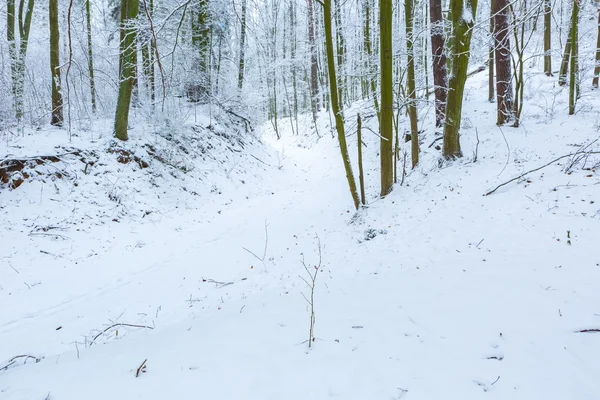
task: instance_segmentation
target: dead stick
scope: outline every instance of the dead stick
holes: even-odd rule
[[[136,372],[136,378],[139,377],[140,372],[142,371],[145,366],[145,365],[147,361],[147,359],[146,358],[143,362],[138,368]]]
[[[565,158],[570,157],[581,154],[600,154],[600,151],[593,151],[589,152],[578,152],[565,155],[561,156],[542,166],[528,171],[523,173],[518,176],[511,179],[499,185],[493,189],[484,194],[484,196],[490,195],[497,191],[498,189],[515,181],[520,179],[529,174],[540,170],[561,160]]]

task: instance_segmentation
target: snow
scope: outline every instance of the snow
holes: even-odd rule
[[[439,166],[439,151],[428,145],[436,138],[430,115],[424,128],[421,163],[386,199],[378,199],[378,136],[364,130],[368,207],[354,213],[336,141],[330,134],[329,117],[324,112],[319,121],[320,140],[313,135],[309,119],[300,120],[300,135],[292,137],[287,121],[281,121],[282,139],[277,141],[269,123],[260,128],[261,142],[252,138],[239,153],[227,139],[203,130],[211,121],[199,118],[196,146],[205,146],[206,154],[184,155],[172,141],[158,137],[150,127],[136,127],[125,146],[150,162],[149,168],[115,162],[117,155],[104,151],[111,145],[108,125],[98,121],[94,142],[84,132],[70,143],[63,131],[46,130],[1,143],[0,153],[22,156],[56,153],[55,145],[97,152],[99,162],[86,176],[82,162],[70,157],[57,167],[77,175],[77,188],[68,179],[26,182],[16,190],[0,190],[2,256],[0,262],[0,369],[16,355],[33,355],[39,362],[19,360],[0,373],[0,399],[198,399],[436,399],[596,399],[600,390],[600,333],[577,331],[600,328],[600,253],[596,250],[600,227],[600,181],[597,170],[583,170],[580,165],[565,174],[568,158],[483,197],[486,190],[599,138],[593,110],[599,103],[589,91],[583,94],[578,115],[566,117],[567,91],[558,89],[550,108],[532,106],[554,92],[555,79],[533,74],[527,84],[541,89],[525,106],[524,128],[495,127],[495,105],[487,103],[485,73],[468,80],[462,136],[464,159]],[[302,256],[309,266],[317,264],[320,241],[323,265],[315,287],[315,341],[308,351],[309,311],[304,297],[311,294],[303,279]],[[345,113],[354,166],[356,112],[360,110],[366,125],[374,127],[374,117],[359,103]],[[189,173],[153,160],[143,146],[153,143],[175,165],[189,166]],[[473,162],[478,130],[478,162]],[[186,143],[191,143],[195,134],[189,130]],[[135,373],[146,359],[145,372]],[[599,160],[589,156],[588,168]],[[118,323],[150,327],[114,326]]]

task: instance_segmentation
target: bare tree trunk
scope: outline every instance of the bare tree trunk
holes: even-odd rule
[[[496,74],[497,124],[500,125],[512,120],[513,103],[512,73],[509,28],[509,4],[508,0],[492,0],[492,7],[494,18],[494,31]]]
[[[430,0],[431,45],[432,47],[432,60],[435,91],[435,102],[436,128],[444,125],[447,91],[447,62],[445,49],[444,28],[444,24],[442,10],[442,0]]]
[[[94,75],[93,51],[92,40],[91,14],[90,5],[90,0],[86,0],[86,17],[87,39],[88,66],[89,82],[90,91],[92,108],[92,112],[95,113],[97,109],[96,100],[96,89]]]
[[[17,51],[16,41],[14,32],[15,26],[15,4],[14,0],[7,0],[7,40],[9,44],[9,53],[11,60],[11,67],[12,87],[15,105],[15,113],[17,121],[21,121],[24,113],[24,92],[25,76],[26,58],[31,24],[34,6],[34,0],[28,0],[27,7],[25,10],[25,0],[20,0],[19,4],[17,21],[19,29],[20,42]]]
[[[393,53],[392,30],[393,11],[392,0],[380,0],[380,54],[381,88],[380,145],[381,175],[381,196],[385,196],[391,192],[393,187]]]
[[[552,76],[551,55],[551,29],[552,11],[552,7],[551,0],[544,0],[544,71],[547,76]]]
[[[334,54],[333,35],[331,24],[332,15],[331,10],[331,0],[323,0],[325,37],[326,41],[327,62],[329,74],[330,95],[332,108],[335,116],[335,121],[339,144],[342,158],[351,195],[356,209],[359,208],[360,203],[355,180],[351,165],[346,141],[344,123],[342,111],[338,99],[338,93]]]
[[[495,51],[494,26],[494,20],[492,11],[491,9],[490,16],[490,27],[491,43],[489,51],[488,62],[488,102],[493,103],[495,99],[495,81],[494,79],[495,75],[494,71],[495,67],[495,59],[494,55]]]
[[[571,41],[570,64],[569,100],[569,115],[574,115],[576,103],[579,96],[579,75],[578,52],[578,33],[579,11],[579,4],[577,0],[573,1],[571,25]]]
[[[247,0],[242,0],[241,21],[240,43],[239,56],[238,81],[238,88],[241,90],[243,87],[244,76],[245,62],[245,51],[246,29]]]
[[[136,72],[135,64],[136,58],[136,29],[135,22],[137,18],[139,9],[139,4],[138,0],[121,0],[121,6],[126,11],[121,13],[123,19],[121,22],[121,28],[123,32],[123,39],[121,43],[120,56],[120,81],[119,90],[115,120],[115,136],[122,141],[128,140],[128,131],[129,113]]]
[[[358,157],[359,179],[360,188],[361,202],[364,206],[366,203],[365,193],[364,176],[362,156],[362,122],[360,112],[357,116],[357,137]]]
[[[49,0],[49,17],[50,39],[50,65],[52,80],[52,92],[51,96],[52,100],[51,124],[57,126],[62,126],[63,122],[63,101],[61,91],[61,78],[60,67],[59,44],[58,4],[58,0]]]
[[[460,143],[460,132],[462,113],[462,108],[464,91],[467,75],[470,52],[470,45],[475,19],[478,0],[451,0],[450,12],[452,17],[453,42],[452,61],[452,73],[449,82],[443,145],[443,154],[446,159],[454,159],[458,157],[462,157],[462,153]]]
[[[565,86],[567,83],[567,76],[569,68],[569,62],[571,51],[572,44],[571,40],[572,36],[573,27],[571,24],[568,36],[566,41],[562,59],[561,62],[561,67],[559,73],[559,80],[558,82],[560,86]]]
[[[417,112],[415,74],[414,47],[414,40],[413,33],[414,23],[413,19],[414,9],[414,0],[405,0],[405,13],[406,35],[406,44],[408,61],[407,70],[407,86],[408,92],[407,96],[408,100],[407,109],[410,121],[412,169],[418,164],[419,158],[418,120]]]
[[[320,108],[319,86],[318,59],[315,32],[315,24],[313,0],[308,0],[308,29],[310,52],[310,60],[311,70],[310,77],[311,99],[311,106],[313,117],[313,121],[316,121],[317,113]]]
[[[596,50],[594,74],[593,81],[592,83],[594,88],[598,88],[599,79],[600,75],[600,10],[599,8],[598,25],[598,32]]]

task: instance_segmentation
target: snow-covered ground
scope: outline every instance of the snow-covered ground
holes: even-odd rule
[[[536,96],[554,96],[551,108],[535,97],[528,100],[523,128],[495,127],[495,105],[485,101],[486,75],[480,73],[469,82],[463,129],[463,160],[439,164],[432,125],[424,124],[422,163],[385,199],[378,199],[378,137],[364,131],[368,208],[353,212],[336,142],[329,134],[329,118],[325,113],[319,122],[320,140],[316,140],[309,123],[301,122],[300,135],[293,138],[282,120],[283,138],[277,141],[269,124],[261,127],[262,142],[252,139],[238,153],[216,136],[201,141],[215,157],[186,159],[189,172],[153,161],[146,150],[136,154],[150,162],[149,168],[114,162],[118,154],[99,151],[111,147],[109,138],[65,140],[65,133],[46,131],[14,141],[4,141],[0,153],[30,156],[51,152],[58,145],[96,152],[98,160],[88,173],[78,157],[54,166],[77,176],[78,187],[68,179],[26,182],[17,189],[0,191],[2,253],[0,259],[0,369],[0,398],[8,400],[67,399],[326,399],[598,399],[600,395],[600,333],[579,331],[600,329],[600,180],[596,169],[584,170],[581,163],[565,174],[570,157],[503,187],[489,197],[482,194],[514,176],[581,148],[599,138],[596,92],[585,92],[577,116],[566,117],[566,91],[552,87],[556,79],[532,76],[530,84],[543,87]],[[315,339],[308,350],[310,314],[305,297],[310,297],[303,260],[311,273],[319,263],[319,249],[322,256],[314,293]],[[132,131],[130,148],[139,149],[154,141],[155,132]],[[351,150],[357,147],[352,125],[358,105],[347,112]],[[600,159],[590,155],[586,167],[592,167]],[[200,120],[200,131],[210,124]],[[156,147],[169,148],[163,140]]]

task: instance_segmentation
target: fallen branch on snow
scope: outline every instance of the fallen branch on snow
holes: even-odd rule
[[[576,156],[582,154],[600,154],[600,151],[587,151],[585,152],[580,152],[572,153],[565,155],[559,157],[542,166],[528,171],[523,173],[518,176],[511,179],[499,185],[493,189],[484,194],[485,197],[492,194],[500,188],[520,179],[529,174],[540,170],[557,162],[565,158]]]
[[[28,359],[34,359],[35,363],[39,363],[41,360],[41,358],[36,357],[29,355],[19,355],[10,359],[6,365],[1,368],[0,367],[0,371],[5,370],[6,370],[11,366],[15,364],[16,364],[19,359],[24,359],[23,365],[24,364],[26,364]]]
[[[91,340],[90,345],[90,346],[94,344],[97,339],[105,333],[114,328],[119,327],[132,327],[137,328],[154,329],[154,327],[145,325],[130,324],[124,323],[116,323],[108,327],[99,333]]]

